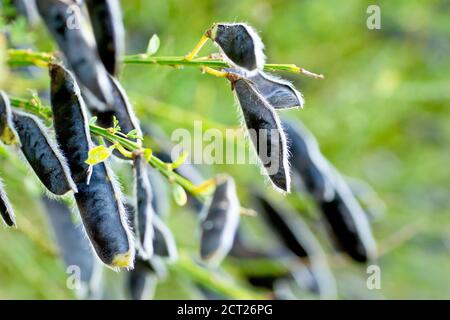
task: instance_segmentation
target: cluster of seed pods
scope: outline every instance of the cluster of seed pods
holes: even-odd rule
[[[50,137],[45,126],[35,116],[13,109],[6,94],[0,91],[0,137],[3,143],[17,146],[43,186],[52,194],[58,196],[73,193],[77,208],[69,208],[63,201],[42,197],[62,257],[67,266],[80,266],[82,286],[78,293],[81,298],[103,298],[106,294],[101,288],[102,264],[114,269],[126,269],[125,289],[131,299],[143,299],[155,281],[166,276],[166,263],[176,261],[178,253],[174,237],[164,220],[168,207],[168,197],[161,187],[161,175],[149,165],[143,154],[136,154],[130,159],[115,150],[113,161],[124,161],[134,169],[134,198],[125,200],[107,160],[92,166],[86,163],[89,152],[98,142],[89,132],[88,118],[95,115],[98,126],[111,129],[117,121],[123,134],[134,132],[138,137],[153,130],[141,125],[123,88],[116,78],[124,50],[124,34],[119,0],[85,1],[59,0],[36,0],[36,8],[62,53],[64,63],[53,61],[49,64],[52,114],[55,139]],[[243,123],[265,173],[275,189],[283,193],[291,192],[291,178],[295,188],[302,186],[313,197],[339,247],[357,261],[366,262],[375,259],[376,251],[367,216],[342,176],[322,156],[315,140],[300,124],[280,121],[277,110],[304,107],[303,95],[289,82],[264,72],[264,45],[256,32],[248,25],[241,23],[217,23],[205,33],[219,48],[229,67],[223,70],[235,93],[243,114]],[[239,223],[241,209],[234,180],[228,176],[219,176],[211,199],[205,203],[190,195],[187,202],[199,218],[200,258],[213,272],[227,255],[243,259],[280,259],[287,262],[285,275],[263,277],[249,274],[247,278],[250,283],[268,288],[279,298],[293,298],[292,286],[329,298],[336,295],[335,283],[326,261],[324,252],[314,234],[293,209],[280,206],[261,193],[253,194],[254,203],[281,249],[276,252],[268,252],[254,249],[245,242]],[[0,184],[0,213],[7,226],[15,226],[15,218],[2,184]],[[183,164],[174,171],[197,185],[204,180],[197,168],[188,164]],[[77,28],[72,28],[67,23],[72,6],[85,6],[76,17]],[[162,161],[172,162],[169,146],[161,143],[157,155]],[[73,222],[72,212],[80,217],[80,227]],[[92,25],[93,34],[88,27],[89,21]]]

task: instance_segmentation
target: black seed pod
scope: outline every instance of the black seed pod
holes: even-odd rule
[[[89,184],[85,182],[81,182],[77,184],[78,192],[75,197],[80,214],[87,233],[100,259],[106,264],[112,267],[122,267],[126,268],[133,267],[134,255],[134,243],[126,220],[125,219],[126,215],[118,188],[114,183],[113,177],[104,163],[102,163],[94,166],[91,178]]]
[[[303,107],[304,103],[304,99],[301,93],[288,81],[274,76],[258,70],[256,73],[249,75],[245,75],[245,73],[238,69],[227,68],[225,71],[238,76],[243,77],[250,81],[257,90],[271,106],[276,109],[285,109]]]
[[[77,225],[73,222],[71,210],[62,202],[43,196],[42,201],[45,207],[48,218],[51,224],[55,240],[59,250],[60,255],[67,267],[78,267],[79,274],[82,287],[79,292],[82,297],[92,296],[93,292],[88,292],[93,290],[94,281],[93,280],[96,274],[96,263],[92,249],[81,225]]]
[[[134,243],[126,219],[126,213],[122,204],[120,190],[115,184],[114,178],[105,163],[94,165],[90,181],[88,181],[88,167],[85,161],[88,157],[88,151],[92,144],[89,133],[84,103],[79,94],[79,89],[71,74],[59,65],[53,64],[50,69],[51,83],[51,98],[55,129],[57,140],[67,160],[78,189],[75,198],[87,233],[100,259],[106,264],[112,267],[132,267],[134,259]]]
[[[261,195],[254,195],[258,206],[269,227],[282,244],[285,247],[297,257],[308,259],[309,265],[306,269],[302,271],[308,273],[310,279],[307,286],[310,290],[325,296],[331,296],[335,294],[335,285],[333,277],[326,262],[325,254],[318,241],[308,226],[301,218],[298,214],[277,206]],[[293,275],[296,270],[292,270]]]
[[[258,157],[271,181],[274,187],[282,192],[290,192],[290,179],[287,155],[288,153],[285,134],[281,125],[278,117],[274,110],[264,98],[257,90],[251,82],[242,78],[238,78],[233,84],[243,115],[246,126],[249,131],[249,135]]]
[[[311,133],[298,122],[284,121],[283,124],[289,143],[290,157],[289,161],[293,172],[297,174],[293,177],[299,177],[299,181],[314,198],[316,201],[329,200],[334,196],[334,188],[332,180],[331,182],[330,166],[321,153],[317,142]]]
[[[106,70],[101,62],[97,52],[95,41],[88,27],[87,21],[81,13],[79,7],[73,2],[69,0],[38,0],[37,7],[40,14],[49,31],[53,36],[64,55],[68,64],[73,71],[80,83],[86,88],[101,102],[107,105],[112,104],[112,93]]]
[[[3,186],[3,184],[0,180],[0,213],[3,220],[7,226],[11,227],[16,225],[15,216],[14,212]]]
[[[335,197],[330,201],[323,201],[319,202],[320,208],[326,219],[334,237],[340,248],[356,261],[361,262],[368,262],[376,259],[376,244],[371,231],[370,224],[366,215],[357,200],[352,193],[349,187],[338,173],[333,168],[333,182],[335,186]]]
[[[116,75],[119,69],[124,51],[125,40],[124,37],[124,29],[120,4],[119,0],[87,0],[86,2],[96,41],[100,57],[107,71],[112,75]]]
[[[58,195],[62,195],[70,191],[78,191],[72,179],[70,172],[65,159],[57,147],[48,136],[45,128],[41,123],[39,119],[34,116],[18,111],[13,111],[13,121],[20,138],[21,144],[21,149],[25,157],[44,186],[52,193]]]
[[[200,254],[202,259],[213,265],[217,265],[222,261],[232,248],[233,242],[239,225],[240,215],[240,207],[239,200],[236,193],[236,189],[234,181],[230,176],[225,180],[217,185],[206,215],[201,220],[201,243]]]
[[[85,110],[85,106],[78,86],[70,72],[62,66],[57,64],[50,65],[51,91],[51,101],[54,119],[54,125],[56,134],[56,138],[63,152],[66,156],[73,179],[76,183],[87,180],[89,172],[89,165],[84,162],[88,157],[88,153],[92,146],[90,139],[87,116]]]
[[[141,155],[135,158],[134,163],[136,190],[136,203],[137,213],[134,218],[136,227],[135,233],[139,240],[139,244],[142,250],[142,253],[149,257],[153,254],[153,237],[154,233],[152,224],[155,214],[152,204],[153,194],[152,187],[150,183],[147,171],[149,167],[144,156]]]
[[[12,121],[12,112],[9,97],[2,91],[0,91],[0,138],[2,142],[9,145],[12,144],[20,144],[20,140],[16,131],[14,125]]]
[[[289,81],[275,77],[261,71],[247,78],[254,83],[255,87],[260,93],[267,101],[270,105],[276,109],[282,109],[303,107],[304,101],[302,94],[298,91],[295,88]]]
[[[376,255],[376,246],[367,216],[341,175],[337,171],[323,156],[320,152],[317,142],[311,134],[299,124],[285,122],[285,126],[291,145],[291,163],[295,172],[297,172],[309,193],[313,196],[328,223],[327,224],[340,248],[346,252],[355,260],[361,262],[365,262],[375,259]]]
[[[249,26],[243,23],[233,23],[229,24],[225,23],[218,23],[213,26],[209,33],[209,35],[214,42],[218,45],[226,59],[234,66],[243,69],[247,71],[262,70],[265,62],[265,57],[263,52],[264,46],[258,34]]]

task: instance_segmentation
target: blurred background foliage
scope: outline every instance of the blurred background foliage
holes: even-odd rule
[[[322,81],[284,73],[305,95],[306,109],[283,112],[283,117],[300,119],[316,136],[326,157],[344,174],[367,181],[375,188],[386,205],[386,213],[375,221],[373,227],[382,255],[379,261],[382,274],[381,290],[368,291],[365,285],[366,269],[344,259],[336,259],[331,253],[329,261],[337,280],[341,298],[370,298],[405,299],[450,298],[450,58],[450,1],[441,0],[419,1],[380,1],[382,30],[370,30],[366,27],[367,7],[376,1],[282,0],[195,0],[128,0],[122,2],[127,33],[127,54],[144,52],[150,37],[157,33],[162,41],[158,55],[182,55],[188,52],[212,23],[219,21],[247,21],[259,31],[265,43],[269,63],[294,63],[327,77]],[[33,174],[10,149],[2,146],[0,150],[0,173],[16,211],[19,229],[11,230],[0,228],[0,298],[66,299],[75,297],[66,287],[66,273],[62,262],[51,253],[53,246],[48,226],[39,201],[40,189]],[[230,86],[226,81],[201,74],[195,67],[176,70],[169,67],[126,65],[119,78],[136,106],[141,121],[160,124],[169,135],[176,127],[192,130],[194,118],[220,124],[221,128],[237,128],[239,123]],[[172,203],[170,225],[181,247],[197,252],[198,240],[195,216]],[[236,178],[243,205],[249,205],[246,192],[250,186],[264,183],[257,168],[250,165],[219,165],[202,167],[207,177],[219,172],[229,172]],[[199,298],[198,292],[184,274],[177,272],[158,285],[156,298]],[[48,77],[44,71],[36,81],[24,80],[0,66],[0,87],[11,93],[26,97],[28,88],[47,88]],[[54,45],[42,25],[29,33],[20,19],[14,28],[15,43],[32,43],[41,51],[54,50]],[[318,216],[306,199],[299,204],[292,195],[287,198],[316,226]],[[256,217],[243,217],[248,232],[261,236]],[[271,197],[282,202],[283,198],[266,186]],[[130,181],[129,172],[121,175],[122,182]],[[206,51],[215,52],[214,46],[208,44]],[[6,53],[0,43],[0,57]],[[328,252],[332,248],[324,241]],[[271,244],[259,241],[264,246]]]

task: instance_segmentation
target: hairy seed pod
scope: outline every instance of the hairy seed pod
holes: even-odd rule
[[[119,69],[124,51],[125,42],[124,35],[125,35],[120,4],[119,0],[86,0],[86,2],[96,41],[100,57],[107,71],[112,75],[116,75]]]
[[[304,105],[304,100],[303,96],[289,81],[282,79],[261,71],[259,71],[251,75],[245,75],[245,73],[238,69],[227,68],[225,71],[245,78],[251,82],[257,90],[273,108],[277,109],[302,108]]]
[[[335,294],[335,283],[326,261],[325,254],[318,241],[308,226],[301,218],[298,214],[277,206],[260,194],[254,196],[257,201],[257,204],[268,225],[272,231],[282,244],[285,247],[297,257],[308,259],[309,265],[303,272],[310,274],[310,280],[307,286],[310,290],[325,296],[331,296]]]
[[[212,265],[217,265],[222,261],[232,248],[233,242],[239,225],[240,215],[240,207],[239,200],[236,193],[236,187],[233,179],[230,177],[217,185],[212,199],[205,216],[201,220],[201,237],[200,254],[202,259]]]
[[[153,223],[154,231],[154,235],[153,244],[154,254],[159,257],[163,258],[169,262],[175,262],[178,258],[178,253],[176,243],[173,235],[169,228],[165,224],[159,216],[154,216]]]
[[[55,131],[57,140],[67,160],[78,189],[75,197],[85,229],[98,256],[105,264],[114,267],[132,267],[134,259],[134,243],[126,219],[126,213],[122,203],[120,191],[106,163],[101,163],[94,166],[89,181],[88,176],[88,168],[85,161],[88,157],[88,152],[92,144],[90,137],[84,103],[80,96],[78,86],[69,72],[59,65],[53,64],[50,69],[51,83],[51,97]]]
[[[86,88],[101,102],[107,105],[112,104],[112,96],[111,87],[107,76],[107,72],[99,58],[94,38],[89,29],[88,24],[81,12],[80,8],[76,4],[70,0],[37,0],[37,6],[38,10],[44,22],[66,58],[68,64],[73,71],[80,83]]]
[[[15,144],[20,144],[20,140],[17,132],[12,121],[12,112],[9,97],[2,91],[0,91],[0,138],[2,142],[8,145]]]
[[[104,163],[94,165],[91,178],[89,184],[85,182],[81,182],[77,184],[78,192],[75,197],[86,231],[100,259],[106,264],[114,268],[117,267],[132,268],[134,259],[135,249],[131,234],[126,219],[126,213],[123,206],[118,188],[115,184],[111,173]]]
[[[32,115],[17,111],[13,111],[13,121],[20,138],[22,152],[38,177],[45,187],[51,192],[56,195],[62,195],[70,191],[78,191],[72,179],[71,174],[65,159],[58,148],[48,136],[45,128],[41,123],[39,119]]]
[[[7,226],[12,227],[16,225],[15,215],[4,188],[2,181],[0,179],[0,214],[3,220]]]
[[[136,196],[136,203],[137,213],[135,216],[136,236],[138,237],[140,246],[144,254],[149,257],[153,254],[153,228],[152,224],[155,214],[152,204],[153,194],[152,188],[147,172],[149,167],[145,157],[142,155],[135,158],[134,163],[136,190],[135,192]]]
[[[239,77],[233,84],[238,101],[241,107],[246,127],[249,132],[249,136],[256,151],[257,155],[269,178],[275,188],[282,192],[290,192],[290,178],[288,162],[288,152],[285,134],[278,117],[274,110],[264,98],[248,80]]]
[[[224,57],[232,65],[238,68],[241,68],[247,71],[262,70],[265,62],[264,47],[260,37],[255,30],[246,24],[242,23],[218,23],[213,26],[209,33],[210,38],[216,43],[221,50]]]
[[[330,230],[341,249],[348,253],[355,261],[364,262],[375,259],[376,255],[376,245],[372,235],[369,222],[367,217],[351,190],[343,178],[321,154],[316,139],[303,127],[299,123],[285,122],[284,125],[291,144],[291,163],[295,172],[297,172],[309,193],[314,197],[328,223]]]
[[[42,201],[46,209],[48,219],[51,224],[54,237],[59,250],[59,254],[68,268],[76,267],[82,287],[78,291],[80,298],[85,298],[91,296],[93,292],[88,292],[93,290],[94,279],[97,275],[97,268],[94,254],[83,229],[82,225],[76,225],[73,221],[73,216],[70,209],[64,203],[47,197],[43,197]]]
[[[370,224],[366,215],[355,197],[352,193],[349,187],[337,171],[332,169],[333,178],[333,182],[335,186],[335,197],[330,201],[321,201],[319,204],[322,212],[332,233],[340,248],[356,261],[361,262],[369,262],[376,259],[376,244],[371,231]]]
[[[66,156],[73,179],[77,183],[88,180],[89,171],[89,165],[84,162],[88,158],[88,154],[93,145],[90,139],[87,116],[83,99],[81,97],[79,88],[71,73],[61,65],[57,64],[50,64],[51,91],[51,100],[56,138],[63,152]]]
[[[252,76],[248,77],[249,80],[254,83],[256,88],[272,107],[276,109],[301,108],[304,106],[304,99],[301,93],[288,81],[268,74],[260,71]]]
[[[290,157],[289,162],[294,173],[294,177],[298,178],[298,182],[304,186],[309,193],[313,196],[316,201],[322,201],[331,200],[334,195],[334,188],[330,172],[330,166],[321,153],[317,142],[313,135],[307,131],[307,129],[298,122],[288,121],[283,121],[283,125],[289,142]]]

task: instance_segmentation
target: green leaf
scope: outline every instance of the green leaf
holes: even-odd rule
[[[146,53],[150,56],[154,55],[158,50],[160,45],[160,41],[159,37],[155,34],[154,34],[149,41]]]
[[[187,196],[186,191],[179,185],[174,183],[172,191],[173,197],[176,203],[180,206],[184,206],[187,202]]]
[[[100,145],[90,150],[88,154],[88,159],[84,162],[90,165],[95,165],[99,163],[103,162],[110,157],[114,148],[115,147],[109,148],[103,145]]]

